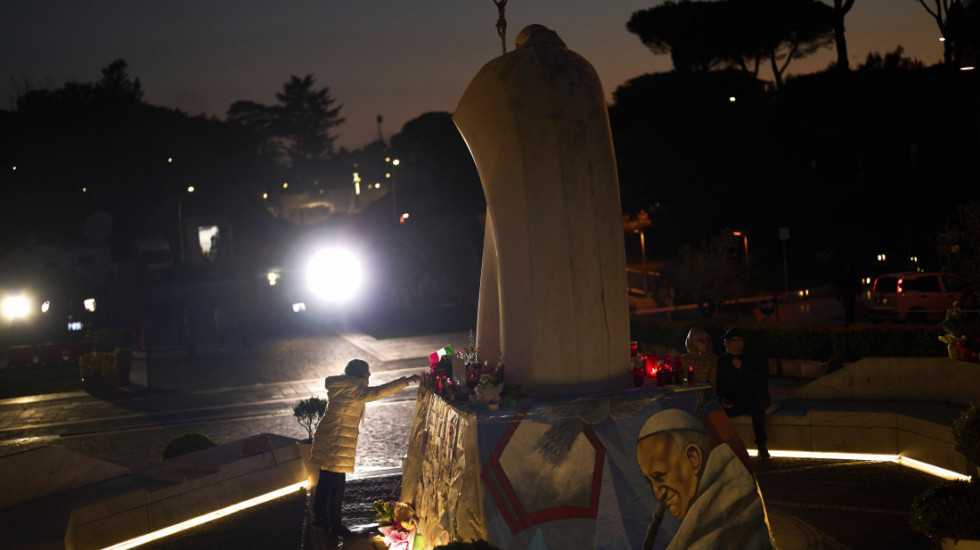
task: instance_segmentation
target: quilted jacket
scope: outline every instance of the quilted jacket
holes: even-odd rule
[[[328,395],[328,405],[314,432],[311,461],[321,469],[335,472],[352,473],[354,469],[359,427],[366,402],[384,398],[408,386],[410,381],[405,376],[379,386],[369,386],[366,379],[345,375],[326,377],[325,385]]]

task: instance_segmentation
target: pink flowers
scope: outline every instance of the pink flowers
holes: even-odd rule
[[[400,522],[396,521],[392,526],[382,526],[378,528],[383,537],[385,543],[389,550],[414,550],[413,545],[416,536],[417,526],[414,520]]]

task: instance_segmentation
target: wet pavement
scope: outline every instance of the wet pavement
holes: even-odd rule
[[[203,350],[193,361],[175,352],[150,357],[159,375],[160,387],[127,389],[103,396],[76,393],[0,401],[0,455],[41,445],[60,445],[131,468],[159,460],[159,451],[172,436],[191,431],[218,431],[220,441],[230,441],[265,431],[302,439],[307,436],[292,416],[292,405],[312,395],[323,396],[322,377],[342,370],[342,358],[360,356],[372,363],[374,383],[417,371],[426,364],[425,352],[448,344],[463,346],[466,332],[407,339],[376,340],[363,334],[309,336],[289,342],[256,342],[252,349],[229,352],[214,360],[216,351]],[[809,549],[930,548],[930,541],[907,526],[911,498],[939,479],[892,463],[776,458],[753,461],[777,543],[784,550]],[[143,547],[153,549],[188,548],[374,548],[377,542],[368,533],[345,541],[330,538],[310,524],[308,491],[301,491]],[[397,484],[401,457],[405,454],[415,395],[415,386],[368,406],[358,450],[356,470],[348,484],[345,514],[350,525],[371,525],[370,503],[391,493]]]

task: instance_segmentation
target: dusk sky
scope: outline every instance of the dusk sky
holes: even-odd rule
[[[467,84],[483,65],[502,51],[495,27],[498,12],[492,0],[318,0],[222,0],[154,2],[115,0],[80,2],[73,0],[6,0],[0,4],[0,76],[4,84],[1,109],[13,109],[14,80],[32,82],[35,86],[57,87],[68,81],[92,82],[98,80],[101,69],[119,57],[128,61],[130,75],[141,79],[146,103],[179,109],[191,115],[204,114],[223,117],[231,102],[247,99],[270,105],[290,75],[314,74],[318,87],[329,86],[347,121],[336,129],[338,145],[355,149],[377,138],[376,115],[382,114],[384,138],[400,131],[404,123],[428,111],[453,111]],[[570,48],[587,58],[598,71],[608,97],[623,82],[646,73],[670,71],[669,55],[655,56],[624,28],[632,12],[658,5],[662,0],[510,0],[506,6],[508,51],[512,50],[514,37],[526,24],[539,23],[554,29]],[[936,23],[915,0],[857,0],[846,20],[848,44],[852,67],[862,62],[870,51],[887,52],[902,44],[907,54],[931,65],[943,56]],[[836,58],[833,49],[791,63],[789,73],[807,73],[824,68]],[[767,69],[759,77],[772,79]]]

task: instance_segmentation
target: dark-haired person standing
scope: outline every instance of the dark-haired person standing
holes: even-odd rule
[[[759,353],[746,350],[746,341],[741,329],[731,328],[725,333],[723,341],[726,351],[718,360],[716,393],[727,416],[731,417],[749,415],[752,419],[753,430],[759,458],[766,458],[770,457],[766,444],[767,440],[766,427],[766,411],[771,402],[768,386],[768,359]]]
[[[365,403],[391,395],[413,382],[418,383],[421,379],[419,375],[400,378],[379,386],[369,386],[370,371],[368,363],[359,359],[354,359],[347,364],[344,375],[331,376],[325,379],[328,401],[328,405],[314,432],[311,461],[321,469],[314,498],[314,525],[324,527],[333,535],[345,537],[353,534],[342,522],[342,505],[347,473],[353,473],[360,422],[364,415]]]

